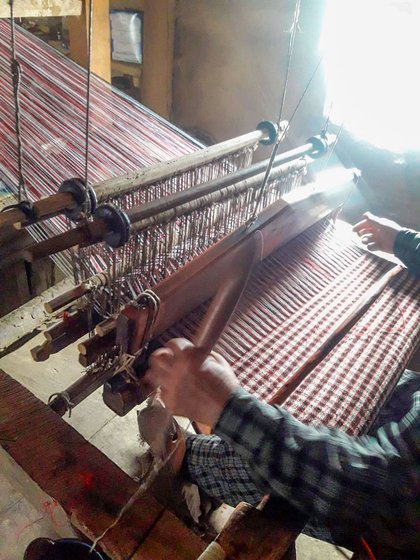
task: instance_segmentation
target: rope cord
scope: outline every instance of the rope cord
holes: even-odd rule
[[[89,160],[90,138],[90,117],[91,113],[90,109],[91,91],[91,78],[92,72],[91,68],[92,56],[92,41],[93,19],[93,0],[89,0],[88,5],[88,65],[87,72],[86,95],[86,109],[85,132],[85,188],[87,189],[88,185],[89,171]],[[89,200],[87,195],[85,198],[85,219],[87,219],[89,207]]]
[[[254,209],[249,220],[249,225],[255,222],[256,217],[259,205],[263,196],[264,191],[268,182],[274,162],[276,156],[280,145],[283,140],[290,125],[290,121],[286,127],[281,127],[281,125],[288,86],[291,63],[293,53],[296,34],[299,27],[300,5],[302,0],[296,0],[293,22],[290,32],[285,79],[277,123],[278,129],[276,137],[276,141],[273,147],[262,184],[256,200]]]
[[[18,165],[18,202],[21,202],[23,193],[26,199],[28,198],[26,187],[23,174],[22,151],[22,146],[20,124],[20,106],[19,93],[21,77],[21,67],[19,62],[16,57],[15,23],[14,18],[14,0],[10,0],[10,19],[11,41],[11,70],[13,90],[15,115],[15,127],[17,146],[16,145]]]
[[[70,396],[67,391],[63,391],[61,392],[57,392],[50,395],[48,399],[48,405],[56,398],[61,398],[63,401],[66,409],[65,412],[69,414],[69,418],[71,417],[72,409],[76,406],[71,400]]]

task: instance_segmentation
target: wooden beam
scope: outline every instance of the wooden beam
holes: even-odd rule
[[[111,82],[111,44],[109,14],[109,0],[92,0],[93,4],[92,33],[92,47],[91,68],[93,73],[105,80]],[[70,41],[70,58],[82,66],[88,68],[88,20],[89,0],[84,0],[82,13],[77,17],[68,17],[68,25]]]
[[[143,54],[142,89],[141,100],[145,105],[165,118],[170,118],[172,110],[172,83],[174,48],[175,0],[144,0]]]
[[[119,512],[138,489],[138,485],[95,447],[20,384],[0,369],[0,445],[8,454],[46,494],[57,501],[69,518],[72,525],[92,541],[100,536],[115,520]],[[131,558],[158,560],[164,557],[173,560],[195,560],[205,547],[204,542],[172,514],[164,509],[149,492],[143,492],[134,502],[114,528],[110,529],[100,543],[102,550],[114,560],[124,560]],[[159,542],[166,533],[166,543]],[[166,555],[159,555],[163,549]],[[144,554],[141,548],[144,542]]]
[[[46,17],[69,16],[76,16],[81,14],[82,10],[82,0],[15,0],[14,5],[14,17]],[[10,18],[10,0],[0,0],[0,18]]]

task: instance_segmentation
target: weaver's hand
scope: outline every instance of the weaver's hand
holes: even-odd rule
[[[166,346],[155,351],[149,359],[149,368],[142,380],[153,389],[160,386],[162,399],[166,406],[174,414],[187,417],[195,421],[211,426],[215,425],[227,401],[239,384],[234,373],[222,356],[212,352],[202,363],[202,353],[188,340],[179,338],[170,340]]]
[[[396,236],[402,228],[397,223],[387,219],[377,217],[368,212],[364,214],[364,219],[355,225],[353,229],[361,238],[362,242],[366,245],[369,250],[378,250],[393,253],[393,249]]]

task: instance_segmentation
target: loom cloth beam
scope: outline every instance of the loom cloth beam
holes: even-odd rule
[[[191,262],[156,286],[154,290],[161,302],[160,311],[154,326],[153,336],[159,335],[187,313],[214,295],[225,267],[229,265],[229,251],[255,231],[261,231],[264,239],[263,258],[324,217],[343,203],[354,184],[354,174],[352,170],[346,170],[336,183],[324,189],[320,185],[317,191],[314,185],[308,185],[285,196],[280,200],[265,209],[251,227],[244,226],[223,239]],[[84,375],[70,387],[66,391],[72,403],[77,404],[112,377],[114,370],[103,370]],[[147,319],[145,310],[139,310],[134,306],[129,306],[122,313],[135,322],[129,347],[129,352],[136,352],[140,347]],[[51,403],[52,409],[63,415],[67,408],[65,399],[57,396]],[[100,338],[96,334],[86,356],[95,351],[96,344],[100,344]],[[115,340],[115,330],[107,334]]]

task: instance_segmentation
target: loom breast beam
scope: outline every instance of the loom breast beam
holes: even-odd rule
[[[257,189],[263,179],[266,162],[262,162],[246,169],[241,170],[207,183],[189,188],[145,204],[133,207],[125,213],[115,209],[108,223],[99,217],[105,205],[99,206],[93,221],[40,243],[36,244],[24,253],[25,259],[31,261],[80,245],[86,246],[98,243],[109,238],[113,240],[111,246],[116,247],[124,243],[124,237],[127,229],[122,214],[127,217],[133,231],[138,231],[148,226],[143,221],[151,217],[184,205],[183,211],[187,212],[193,210],[185,205],[199,199],[207,205],[211,201],[204,198],[214,194],[215,202],[234,196],[249,189]],[[307,153],[307,148],[310,144],[312,155],[325,153],[329,145],[319,137],[315,137],[303,146],[304,150],[298,148],[277,156],[271,180],[306,167],[306,162],[302,156],[303,151]],[[122,224],[122,232],[113,231],[109,224],[112,219],[118,224]],[[116,238],[118,244],[113,244]]]
[[[99,203],[112,197],[122,195],[169,178],[174,175],[193,169],[200,165],[204,165],[243,149],[254,146],[258,142],[265,142],[269,136],[266,129],[258,130],[171,160],[115,178],[103,181],[92,186],[91,191],[93,197]],[[84,191],[80,189],[80,179],[78,184],[72,189],[66,187],[66,181],[60,188],[64,191],[47,197],[33,203],[31,211],[36,217],[36,223],[66,211],[76,213],[74,209],[78,208],[82,211],[85,203],[84,198]],[[34,222],[22,209],[17,207],[0,213],[0,229],[12,224],[28,225]],[[313,151],[318,149],[312,145],[308,148]]]
[[[141,189],[197,167],[205,165],[242,149],[253,146],[257,142],[265,141],[267,134],[261,130],[256,131],[166,162],[119,177],[107,180],[90,187],[90,205],[93,210],[97,203]],[[53,217],[60,213],[67,212],[77,216],[84,208],[84,192],[80,188],[80,179],[73,186],[71,181],[63,183],[61,187],[64,191],[37,201],[33,203],[31,211],[36,215],[36,222]],[[277,165],[307,155],[313,158],[322,156],[335,139],[332,135],[328,135],[324,138],[317,136],[310,138],[306,144],[280,155],[276,160]],[[34,219],[28,219],[27,213],[18,208],[11,208],[4,212],[0,213],[0,230],[9,225],[17,224],[24,226],[34,223]],[[267,163],[261,162],[255,166],[249,166],[243,178],[261,172]]]
[[[289,193],[263,210],[250,227],[244,225],[230,234],[192,261],[158,284],[153,290],[160,299],[160,307],[153,330],[153,337],[159,336],[171,326],[205,301],[213,297],[218,288],[225,269],[229,267],[230,253],[236,246],[257,230],[261,231],[263,238],[263,259],[342,205],[351,191],[357,178],[354,170],[343,170],[342,174],[338,176],[327,185],[320,183],[310,184]],[[78,404],[113,376],[116,368],[111,368],[91,373],[87,373],[66,390],[69,399],[74,405]],[[147,321],[147,313],[145,309],[137,309],[136,305],[129,305],[122,312],[132,324],[132,333],[129,352],[134,353],[140,350]],[[56,397],[51,404],[52,408],[60,414],[64,414],[68,408],[63,397]],[[115,345],[116,329],[111,329],[108,334]],[[91,344],[86,356],[95,351],[95,344]]]

